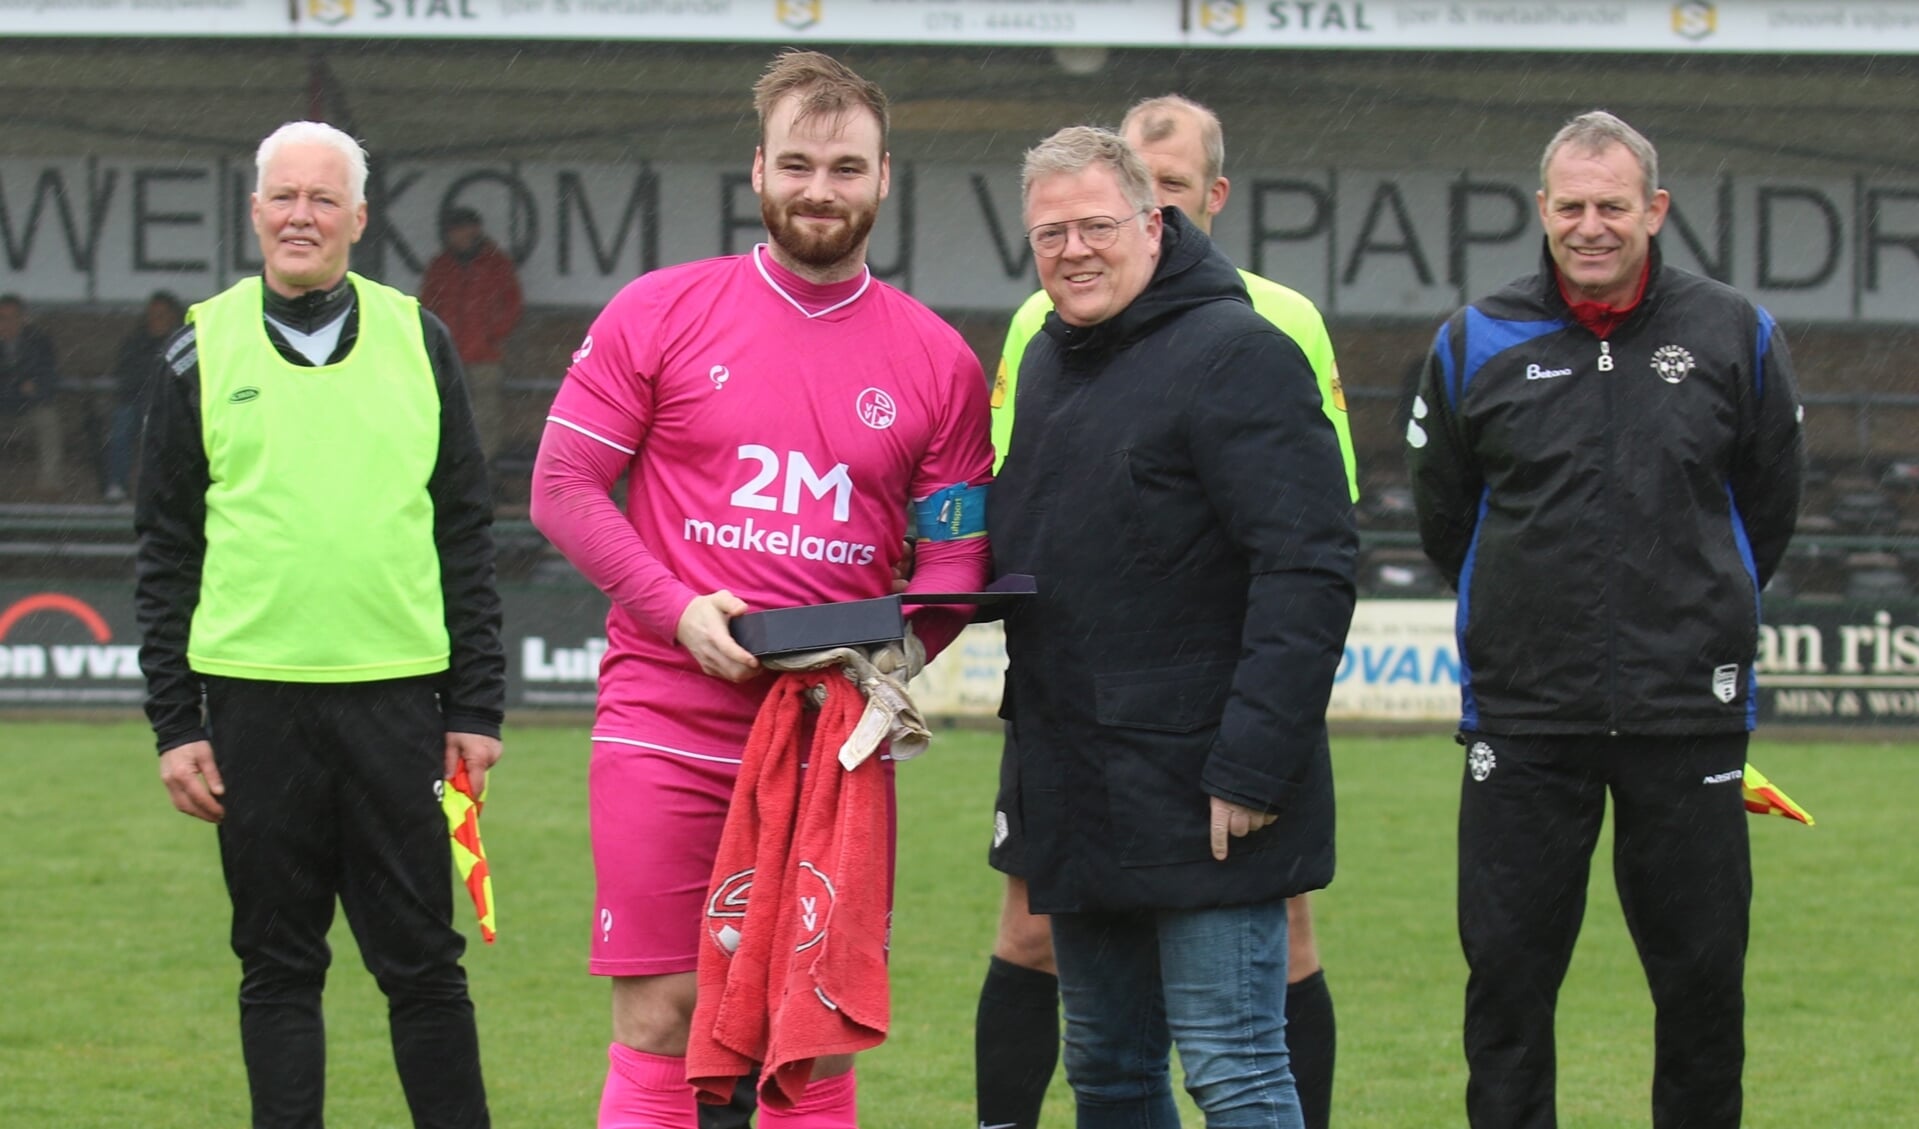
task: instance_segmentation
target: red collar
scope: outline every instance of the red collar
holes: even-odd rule
[[[1627,319],[1643,299],[1651,268],[1651,257],[1648,256],[1641,273],[1636,290],[1628,303],[1617,307],[1603,303],[1577,300],[1568,288],[1562,275],[1555,269],[1555,282],[1574,319],[1600,339],[1605,339]]]

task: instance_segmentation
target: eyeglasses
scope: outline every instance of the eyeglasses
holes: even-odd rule
[[[1111,246],[1117,241],[1121,228],[1150,209],[1143,209],[1123,218],[1104,216],[1093,216],[1060,223],[1052,223],[1035,226],[1027,232],[1027,239],[1037,255],[1047,258],[1055,258],[1063,254],[1067,244],[1069,232],[1076,229],[1083,244],[1092,250],[1101,250]]]

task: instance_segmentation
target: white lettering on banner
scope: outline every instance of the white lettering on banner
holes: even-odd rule
[[[17,679],[42,679],[50,676],[57,680],[137,680],[143,677],[138,660],[137,645],[64,645],[14,644],[0,646],[0,678]]]
[[[143,677],[138,662],[138,647],[133,645],[56,645],[51,648],[52,664],[56,677],[67,679],[83,678],[96,679],[137,679]]]
[[[1890,613],[1882,610],[1876,614],[1871,625],[1856,624],[1840,626],[1841,662],[1838,670],[1843,673],[1907,673],[1919,671],[1919,626],[1902,625],[1894,629]]]
[[[1895,692],[1870,690],[1865,692],[1871,713],[1877,716],[1919,717],[1919,691],[1907,691]]]
[[[20,645],[0,646],[0,677],[20,679],[36,679],[46,677],[46,651],[42,646],[30,645]]]
[[[1824,674],[1827,669],[1824,659],[1823,632],[1815,625],[1773,625],[1767,624],[1760,627],[1760,644],[1755,669],[1762,674]]]
[[[381,223],[354,252],[356,270],[413,291],[436,245],[437,217],[450,205],[474,207],[517,263],[526,298],[536,304],[600,308],[627,280],[657,267],[744,250],[765,236],[749,185],[738,168],[639,161],[629,164],[399,162],[382,168]],[[1526,171],[1339,169],[1235,172],[1248,202],[1219,216],[1214,240],[1248,270],[1284,281],[1315,301],[1328,317],[1435,318],[1537,266],[1539,236],[1531,205],[1536,176]],[[260,269],[246,211],[251,162],[238,153],[228,160],[163,164],[134,158],[0,159],[0,290],[21,290],[44,302],[137,302],[161,286],[197,299]],[[1661,241],[1669,262],[1738,285],[1780,318],[1797,323],[1919,320],[1919,182],[1862,174],[1852,176],[1672,178],[1674,205]],[[935,308],[1012,310],[1034,290],[1030,252],[1021,236],[1016,169],[1006,166],[901,163],[874,235],[874,272]]]
[[[525,681],[542,683],[563,682],[596,684],[600,660],[607,649],[607,642],[602,636],[586,639],[584,645],[576,648],[549,648],[546,640],[539,636],[528,636],[523,639],[521,649],[521,676]]]

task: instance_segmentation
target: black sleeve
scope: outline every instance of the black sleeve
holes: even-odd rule
[[[135,508],[137,546],[135,604],[142,635],[140,662],[148,684],[146,711],[161,751],[207,738],[201,710],[201,683],[187,663],[189,626],[198,602],[205,551],[205,496],[210,480],[199,411],[199,377],[193,328],[179,330],[167,345],[150,381]]]
[[[1733,499],[1746,528],[1761,588],[1771,579],[1795,530],[1801,497],[1804,456],[1800,401],[1784,332],[1762,312],[1755,336],[1754,372],[1744,430],[1732,474]]]
[[[1422,548],[1456,591],[1477,523],[1484,482],[1453,400],[1451,377],[1462,362],[1464,347],[1454,336],[1463,331],[1464,319],[1456,316],[1442,328],[1427,359],[1409,408],[1406,432],[1408,466]]]
[[[452,659],[439,691],[448,730],[499,737],[505,698],[505,661],[501,635],[502,608],[496,585],[494,545],[491,530],[493,510],[486,459],[476,427],[459,357],[449,332],[437,316],[421,308],[423,335],[438,387],[441,410],[440,446],[428,491],[435,509],[434,534],[439,558],[444,612]]]
[[[1264,330],[1226,344],[1191,404],[1189,444],[1197,475],[1227,534],[1248,560],[1250,575],[1240,657],[1216,739],[1202,773],[1201,787],[1213,796],[1267,811],[1283,811],[1324,739],[1325,713],[1353,612],[1357,538],[1341,450],[1331,424],[1320,407],[1317,380],[1299,347],[1282,333]]]

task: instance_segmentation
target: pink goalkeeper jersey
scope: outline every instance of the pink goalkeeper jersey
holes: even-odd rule
[[[846,284],[816,287],[780,268],[761,247],[750,253],[649,272],[624,288],[595,320],[550,411],[549,421],[628,454],[626,515],[651,556],[642,595],[611,607],[594,737],[736,761],[770,677],[734,684],[706,675],[673,638],[679,617],[693,597],[725,588],[755,611],[887,595],[906,535],[908,502],[954,484],[988,482],[992,460],[984,377],[974,355],[958,334],[918,302],[866,274]]]

